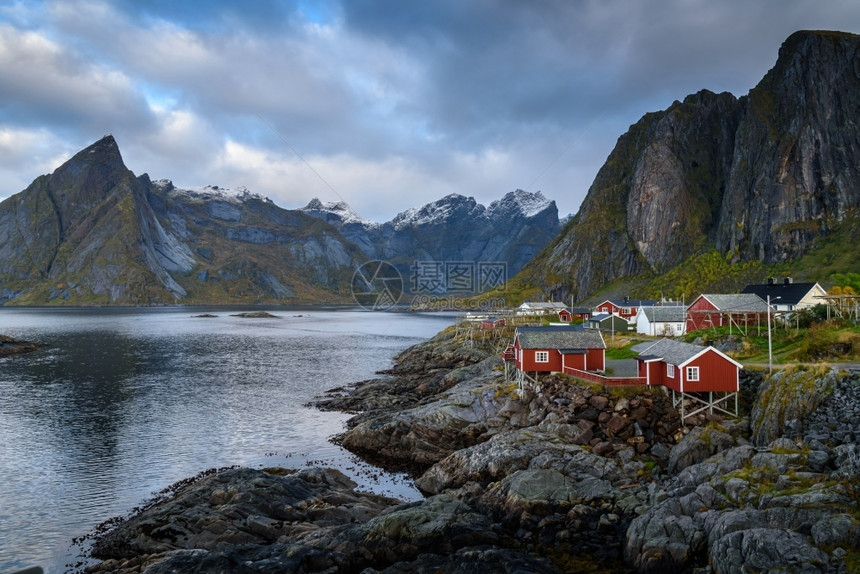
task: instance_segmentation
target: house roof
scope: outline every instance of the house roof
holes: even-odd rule
[[[766,302],[757,295],[753,293],[743,293],[741,294],[704,294],[696,299],[704,298],[710,302],[716,309],[721,311],[738,313],[749,312],[762,313],[767,312],[768,306]]]
[[[665,307],[641,307],[640,312],[644,314],[650,322],[673,322],[680,323],[686,321],[686,307],[680,306],[669,306]]]
[[[558,310],[567,308],[565,304],[560,302],[525,302],[521,304],[520,308],[527,309],[556,309]]]
[[[741,292],[755,294],[765,301],[769,295],[772,303],[779,297],[778,305],[796,305],[817,286],[824,293],[824,289],[817,283],[811,283],[775,282],[772,284],[755,284],[747,285]]]
[[[574,328],[554,326],[550,327],[518,327],[515,334],[515,340],[519,340],[521,349],[562,349],[568,351],[575,349],[606,349],[605,343],[599,331],[591,331]]]
[[[643,350],[637,358],[644,361],[661,360],[666,363],[678,366],[682,366],[704,353],[709,352],[714,352],[736,365],[739,369],[744,366],[732,359],[714,347],[705,347],[670,339],[664,338],[659,340],[652,345]]]
[[[605,303],[610,303],[617,307],[630,307],[653,306],[658,301],[647,299],[630,299],[626,300],[608,299],[595,306],[598,308]]]
[[[591,316],[588,322],[603,322],[614,318],[616,321],[627,323],[627,320],[624,318],[614,314],[603,313],[599,313]]]

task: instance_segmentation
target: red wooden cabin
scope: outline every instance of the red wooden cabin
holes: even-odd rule
[[[505,326],[506,322],[505,318],[499,318],[492,317],[481,320],[481,328],[486,330],[493,329]]]
[[[515,367],[524,372],[563,372],[565,368],[570,368],[589,371],[602,371],[605,367],[605,343],[600,332],[595,330],[587,331],[577,327],[564,327],[553,326],[549,327],[517,327],[514,338]]]
[[[687,307],[687,324],[686,329],[688,333],[696,330],[712,328],[727,325],[745,326],[765,324],[768,308],[767,303],[757,295],[752,293],[744,294],[702,294]]]
[[[648,385],[661,385],[680,393],[719,392],[735,393],[739,391],[739,371],[743,366],[715,348],[700,346],[665,338],[658,341],[643,351],[637,358],[639,376],[645,378]]]

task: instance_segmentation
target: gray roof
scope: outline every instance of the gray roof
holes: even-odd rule
[[[767,303],[754,293],[744,293],[740,294],[705,294],[701,295],[713,304],[720,311],[737,313],[750,312],[762,313],[767,312],[768,307]]]
[[[559,302],[524,302],[519,308],[544,309],[566,309],[566,304]]]
[[[613,299],[607,300],[607,301],[618,307],[633,307],[650,306],[654,305],[657,301],[650,299],[629,299],[625,300],[623,299],[619,300]]]
[[[584,330],[566,327],[552,326],[548,327],[518,327],[514,338],[519,340],[521,348],[528,349],[565,349],[563,350],[605,348],[605,343],[599,331],[591,330]]]
[[[750,293],[758,295],[761,299],[766,300],[769,295],[772,303],[777,300],[780,305],[796,305],[805,297],[817,286],[823,290],[817,283],[796,283],[790,282],[776,283],[770,284],[758,284],[748,285],[743,289],[742,293]]]
[[[740,366],[741,365],[718,350],[711,347],[706,347],[683,342],[672,339],[663,338],[659,340],[652,345],[644,349],[638,358],[644,360],[658,359],[670,364],[677,365],[682,365],[708,349],[712,349],[727,359]]]
[[[650,322],[672,322],[681,323],[686,321],[686,307],[680,306],[667,306],[665,307],[642,307],[641,310]]]

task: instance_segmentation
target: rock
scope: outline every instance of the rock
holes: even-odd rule
[[[610,419],[606,422],[605,427],[607,435],[613,437],[621,435],[630,424],[630,420],[623,416],[618,414],[613,414]]]
[[[386,509],[399,505],[399,501],[381,496],[354,492],[355,484],[337,470],[312,468],[300,471],[280,471],[276,474],[244,468],[221,471],[200,479],[179,490],[174,497],[147,508],[96,540],[91,554],[96,558],[123,560],[146,554],[162,554],[182,549],[215,551],[228,545],[269,545],[283,537],[299,540],[307,533],[323,528],[366,521]],[[171,558],[178,561],[200,560],[202,555],[184,553]],[[205,555],[207,560],[218,562],[223,559],[213,555]]]
[[[636,571],[650,573],[679,572],[684,570],[690,562],[700,555],[705,550],[706,535],[693,517],[684,515],[677,501],[668,500],[632,521],[626,534],[625,559]]]
[[[751,412],[752,440],[755,445],[764,446],[781,436],[784,429],[784,421],[803,420],[828,398],[840,377],[838,371],[833,369],[820,373],[814,370],[801,369],[794,371],[780,371],[775,373],[761,385],[758,399]]]
[[[448,489],[458,488],[470,482],[489,483],[499,481],[518,471],[533,468],[553,469],[575,478],[595,477],[619,483],[626,480],[617,462],[587,451],[581,447],[567,442],[557,435],[539,431],[533,428],[500,432],[484,443],[456,451],[429,469],[415,481],[416,486],[425,493],[438,493]]]
[[[715,574],[726,574],[738,572],[824,572],[829,560],[829,555],[811,544],[809,538],[797,532],[779,529],[753,528],[728,534],[719,539],[713,544],[710,554]]]
[[[38,345],[31,342],[18,340],[4,335],[0,335],[0,356],[12,355],[26,353],[34,351],[38,349]]]
[[[340,437],[341,444],[352,451],[368,455],[375,460],[382,456],[389,463],[424,466],[435,463],[456,450],[474,445],[489,438],[488,433],[492,427],[504,424],[504,419],[499,419],[502,407],[511,401],[508,397],[497,395],[500,374],[491,371],[487,373],[489,363],[483,363],[477,366],[462,369],[471,374],[471,378],[467,377],[434,400],[409,408],[369,417],[349,430]]]
[[[705,430],[697,427],[693,429],[677,444],[671,449],[668,462],[668,471],[671,473],[676,473],[691,465],[702,461],[710,455],[710,446],[701,438]]]
[[[593,395],[589,400],[589,404],[599,411],[602,411],[606,409],[609,403],[609,398],[605,396],[601,395]]]
[[[811,529],[811,536],[817,546],[821,547],[831,547],[856,548],[860,547],[860,524],[849,514],[841,513],[830,516],[815,523]]]

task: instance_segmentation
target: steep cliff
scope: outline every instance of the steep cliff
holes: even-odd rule
[[[540,287],[548,296],[564,300],[586,298],[613,280],[655,277],[697,254],[716,249],[731,262],[756,260],[766,263],[784,262],[808,252],[816,238],[828,235],[836,223],[856,217],[860,198],[860,36],[834,32],[796,32],[782,45],[776,65],[746,97],[702,91],[660,112],[647,114],[622,136],[597,175],[577,215],[517,280]]]
[[[750,93],[746,102],[743,120],[738,129],[730,179],[721,210],[717,248],[739,259],[757,258],[769,262],[795,257],[808,249],[815,238],[828,233],[836,222],[856,215],[860,199],[860,36],[833,32],[798,32],[789,37],[780,50],[777,63]]]

